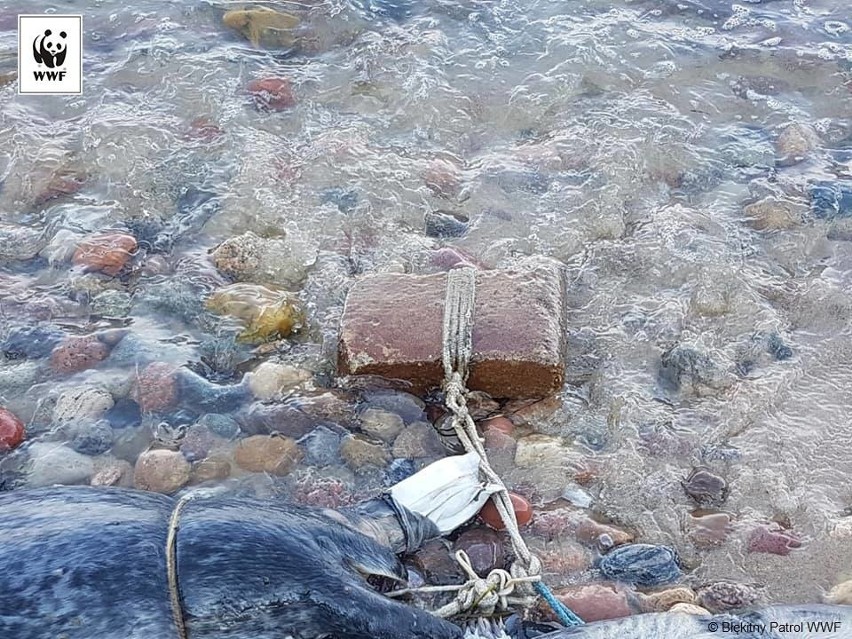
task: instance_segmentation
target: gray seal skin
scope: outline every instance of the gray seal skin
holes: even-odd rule
[[[535,639],[805,639],[852,639],[852,606],[811,604],[785,606],[772,606],[742,613],[707,616],[698,616],[679,613],[658,613],[642,614],[615,620],[600,622],[540,635]],[[480,635],[475,639],[491,639]]]
[[[433,532],[427,524],[418,531],[395,522],[394,510],[380,499],[343,511],[315,509],[265,500],[212,497],[189,501],[182,510],[176,544],[177,572],[189,639],[314,639],[321,636],[343,639],[460,639],[460,627],[383,596],[369,586],[364,575],[379,575],[404,580],[405,571],[393,551],[411,548]],[[166,565],[166,540],[169,520],[177,500],[166,496],[132,490],[58,487],[0,493],[0,637],[14,639],[178,639],[169,598]],[[409,511],[414,524],[423,524]]]

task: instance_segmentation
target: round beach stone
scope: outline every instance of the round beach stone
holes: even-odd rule
[[[224,456],[214,455],[193,464],[190,476],[191,483],[201,483],[207,481],[220,480],[225,479],[230,476],[232,470],[230,461]]]
[[[387,442],[393,441],[402,431],[404,427],[404,420],[398,415],[391,412],[373,408],[369,408],[360,413],[361,430],[367,434]]]
[[[433,426],[425,422],[415,422],[406,427],[396,438],[393,445],[393,457],[398,458],[423,459],[423,458],[442,457],[446,452]]]
[[[519,526],[524,526],[531,521],[533,513],[532,507],[528,500],[516,493],[510,492],[509,495],[516,517]],[[487,525],[496,530],[503,530],[505,526],[493,500],[489,499],[480,511],[479,516]]]
[[[786,556],[794,549],[802,547],[802,542],[798,536],[793,532],[782,529],[778,524],[772,524],[763,524],[759,525],[753,529],[749,536],[748,543],[748,548],[749,552],[755,552],[772,554]]]
[[[295,466],[301,458],[301,453],[295,440],[288,437],[276,435],[255,435],[240,441],[235,452],[235,461],[240,468],[253,472],[263,472],[278,475],[287,475]]]
[[[113,441],[113,429],[106,420],[91,421],[85,420],[76,420],[67,424],[63,430],[68,438],[70,447],[77,452],[91,456],[103,454],[111,448]]]
[[[0,407],[0,454],[14,448],[21,444],[25,437],[25,428],[23,422],[13,413],[4,407]]]
[[[339,450],[340,455],[348,467],[357,472],[367,470],[371,468],[381,468],[387,465],[390,460],[390,456],[383,446],[355,436],[349,436],[344,439],[341,444]]]
[[[760,599],[758,591],[752,586],[740,583],[720,581],[700,586],[696,591],[697,604],[714,613],[723,613],[749,607],[757,603]]]
[[[798,122],[793,122],[786,126],[781,132],[776,142],[776,149],[777,153],[780,157],[788,162],[799,162],[819,146],[819,137],[814,129],[808,125]]]
[[[685,587],[677,587],[647,594],[640,596],[643,610],[650,612],[663,612],[667,611],[677,604],[681,603],[694,604],[696,597],[694,592],[691,588]]]
[[[54,485],[74,485],[84,483],[94,474],[94,463],[91,457],[79,453],[66,446],[55,443],[43,443],[39,442],[31,444],[27,452],[31,458],[27,480],[28,487],[38,487]]]
[[[127,263],[137,249],[136,239],[132,235],[116,232],[94,234],[85,238],[79,243],[72,259],[73,264],[83,267],[87,270],[99,272],[112,276],[117,275]]]
[[[699,467],[693,470],[687,478],[683,485],[685,492],[698,503],[704,505],[717,505],[722,503],[726,499],[728,488],[725,479],[715,474],[708,469]]]
[[[89,387],[70,390],[61,394],[57,400],[53,413],[53,420],[58,423],[84,420],[97,420],[104,416],[114,405],[114,401],[110,393],[102,389]]]
[[[289,79],[277,77],[254,79],[247,83],[246,90],[253,100],[258,109],[269,111],[282,111],[294,106],[296,102],[296,97]]]
[[[59,344],[53,351],[51,355],[51,368],[60,373],[73,373],[92,368],[109,356],[111,348],[94,336],[85,336],[83,337],[69,337]]]
[[[253,371],[247,375],[249,389],[256,399],[265,401],[279,398],[288,391],[309,380],[312,376],[311,372],[293,366],[272,362],[264,362]]]
[[[202,425],[208,429],[214,434],[228,440],[232,439],[238,435],[240,431],[239,425],[235,419],[228,415],[216,413],[207,413],[198,420],[198,424]]]
[[[682,576],[675,551],[665,546],[646,544],[630,544],[613,549],[601,559],[598,566],[605,578],[612,580],[648,587],[663,585],[677,581]]]
[[[91,306],[91,312],[102,317],[113,318],[124,318],[129,314],[132,304],[132,298],[130,294],[124,291],[109,289],[97,295],[92,299]]]
[[[305,460],[307,464],[320,467],[330,466],[339,463],[339,452],[341,437],[339,433],[323,425],[319,426],[299,439],[298,443],[305,452]]]
[[[629,616],[633,613],[629,601],[629,592],[624,586],[617,584],[597,583],[563,588],[554,592],[556,598],[586,622],[592,622]],[[552,610],[548,615],[553,618]],[[547,607],[546,613],[551,610]]]
[[[132,393],[133,398],[139,405],[143,412],[163,412],[174,406],[177,402],[178,392],[177,372],[178,368],[172,364],[164,362],[153,362],[144,368],[137,376]]]
[[[140,454],[134,469],[134,486],[139,489],[168,494],[172,493],[178,490],[188,482],[191,468],[189,463],[180,452],[162,449],[144,451]]]

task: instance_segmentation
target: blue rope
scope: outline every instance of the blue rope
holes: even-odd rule
[[[564,626],[569,627],[583,625],[584,621],[580,618],[566,606],[556,598],[548,587],[542,581],[533,582],[533,586],[536,591],[549,605]]]

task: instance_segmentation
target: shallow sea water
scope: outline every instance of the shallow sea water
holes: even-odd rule
[[[334,384],[336,328],[346,290],[362,274],[384,271],[435,272],[435,250],[455,246],[483,268],[505,268],[536,254],[564,262],[569,275],[568,376],[559,399],[524,427],[564,439],[571,457],[592,461],[598,473],[587,486],[596,515],[634,532],[639,541],[676,547],[694,585],[725,579],[759,585],[767,602],[808,602],[852,573],[852,235],[842,214],[825,220],[809,199],[813,183],[852,185],[852,14],[845,0],[451,1],[334,0],[268,5],[305,12],[305,50],[292,52],[256,46],[221,23],[230,2],[142,2],[23,3],[30,12],[84,13],[84,94],[70,97],[16,96],[14,83],[0,88],[0,222],[37,229],[57,252],[17,260],[0,246],[0,339],[19,326],[40,323],[78,336],[122,328],[170,362],[202,372],[215,383],[231,383],[269,357],[313,372],[305,397]],[[308,273],[295,288],[308,309],[308,325],[299,336],[263,351],[234,344],[231,325],[198,319],[203,298],[228,281],[215,272],[208,251],[244,231],[289,238],[294,271]],[[0,360],[0,402],[27,421],[31,440],[60,441],[50,417],[51,402],[66,389],[95,384],[126,397],[138,372],[133,360],[111,360],[73,375],[57,375],[42,358]],[[693,468],[704,465],[726,478],[730,491],[721,509],[735,517],[726,542],[709,550],[697,549],[686,536],[692,504],[680,484]],[[131,230],[142,250],[118,278],[87,274],[67,261],[79,236],[103,229]],[[662,354],[681,343],[708,355],[726,381],[718,388],[673,388],[660,374]],[[572,478],[567,462],[553,467],[507,469],[509,483],[530,495],[538,508],[549,508]],[[250,79],[283,76],[291,80],[297,104],[283,111],[258,110],[244,88]],[[771,521],[796,533],[803,545],[786,556],[748,552],[749,530]],[[757,228],[743,207],[772,195],[797,212],[785,228]],[[14,70],[18,2],[0,2],[0,74]],[[811,126],[817,141],[802,161],[785,161],[777,141],[791,121]],[[449,209],[470,219],[463,237],[439,239],[424,234],[424,213]],[[93,312],[92,298],[108,288],[132,295],[127,317],[106,319]],[[336,474],[358,495],[379,489],[380,476],[302,465],[296,473]],[[137,440],[122,452],[127,462],[150,442],[157,422],[192,421],[197,415],[146,417]],[[288,492],[292,485],[258,475],[247,479],[254,492]],[[438,161],[457,167],[444,189],[428,187]],[[80,180],[80,189],[47,199],[59,174]],[[344,394],[353,418],[366,398],[355,388]],[[761,344],[770,339],[789,348],[790,357],[774,358]],[[552,575],[557,584],[584,577]],[[186,292],[163,301],[163,289]]]

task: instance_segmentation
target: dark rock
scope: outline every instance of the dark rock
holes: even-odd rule
[[[543,397],[561,388],[564,375],[564,319],[563,276],[557,265],[541,263],[532,268],[518,271],[477,271],[472,367],[468,385],[471,390],[482,390],[495,397]],[[441,274],[423,276],[384,274],[365,277],[350,289],[341,322],[338,367],[342,375],[375,375],[391,379],[403,379],[412,383],[412,392],[420,393],[440,384],[443,378],[441,358],[443,313],[447,275]],[[418,309],[418,321],[412,324],[410,311]]]
[[[520,191],[532,194],[539,195],[546,193],[550,187],[550,179],[544,174],[539,171],[532,170],[528,171],[505,170],[496,175],[496,181],[500,188],[507,193],[511,193]]]
[[[142,420],[141,408],[135,400],[128,398],[120,398],[115,403],[106,413],[104,417],[113,428],[120,429],[139,426]]]
[[[705,395],[710,392],[725,389],[731,385],[732,381],[727,373],[714,361],[706,354],[688,346],[678,345],[669,350],[662,355],[660,375],[663,380],[668,383],[676,390],[690,390],[697,395]]]
[[[341,433],[335,431],[324,425],[319,425],[313,430],[299,439],[298,443],[305,452],[305,462],[310,465],[321,467],[337,464],[340,459],[338,452],[341,440]]]
[[[393,445],[393,454],[395,458],[408,458],[413,459],[436,458],[444,456],[446,452],[436,431],[431,425],[425,422],[415,422],[404,429],[396,438]]]
[[[63,429],[68,437],[70,447],[77,452],[85,455],[94,456],[107,452],[113,445],[113,431],[108,420],[99,420],[95,422],[83,421],[77,421],[67,424]]]
[[[9,359],[40,359],[48,356],[64,337],[64,332],[54,327],[37,325],[17,327],[10,330],[0,349],[5,357]]]
[[[236,420],[232,417],[225,414],[209,413],[204,415],[199,419],[198,423],[208,429],[214,434],[218,436],[229,440],[234,438],[238,435],[240,428]]]
[[[401,458],[393,460],[385,471],[383,482],[384,486],[389,487],[394,485],[408,478],[416,472],[416,468],[414,460],[406,458]]]
[[[727,495],[727,482],[721,477],[716,475],[706,468],[696,468],[690,474],[683,485],[685,492],[697,502],[703,505],[719,505],[724,501]]]
[[[744,584],[729,582],[715,582],[703,586],[697,589],[697,603],[701,606],[714,613],[722,613],[751,607],[759,601],[760,597],[758,592],[754,587]]]
[[[469,220],[464,216],[460,214],[444,211],[435,211],[425,213],[425,234],[430,237],[437,238],[450,238],[461,237],[467,232]]]
[[[320,194],[320,201],[324,204],[329,203],[334,205],[343,213],[351,213],[357,205],[358,201],[358,192],[354,189],[347,189],[340,187],[333,187],[323,190]]]
[[[211,431],[205,426],[194,422],[187,430],[180,443],[180,451],[188,461],[192,462],[201,460],[207,457],[216,442],[215,437]]]
[[[412,558],[415,567],[422,572],[430,583],[442,585],[463,583],[464,575],[460,567],[451,554],[446,541],[442,539],[436,539],[426,543]]]
[[[631,544],[619,547],[611,551],[601,559],[598,566],[605,578],[617,581],[649,587],[663,585],[677,581],[682,576],[675,551],[668,547],[648,544]]]
[[[490,571],[495,568],[503,568],[505,562],[503,542],[500,535],[494,531],[487,528],[474,528],[466,531],[459,536],[454,543],[454,551],[462,550],[467,553],[474,571],[481,576],[487,576]]]
[[[372,408],[379,408],[398,414],[407,424],[424,420],[425,416],[425,404],[421,399],[409,393],[389,391],[376,391],[372,392],[365,392],[362,397],[365,406]]]
[[[852,182],[835,181],[837,182],[818,182],[810,186],[809,191],[812,212],[816,218],[826,220],[852,216]]]

